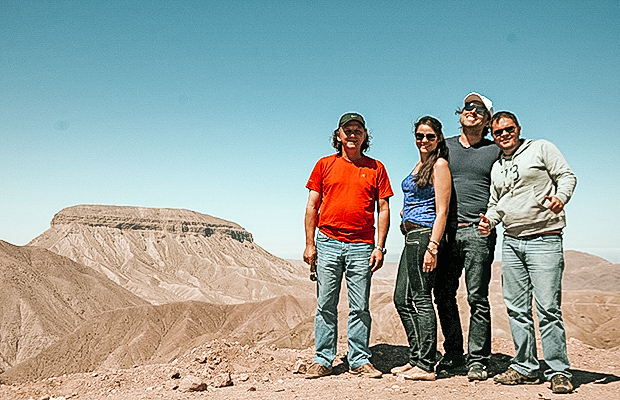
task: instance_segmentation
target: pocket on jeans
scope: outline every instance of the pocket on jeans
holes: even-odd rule
[[[329,241],[330,238],[326,235],[320,231],[317,233],[316,240],[316,241],[325,242]]]

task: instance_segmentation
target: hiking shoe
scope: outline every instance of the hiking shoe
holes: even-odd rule
[[[371,378],[381,378],[383,373],[378,370],[369,362],[349,371],[351,374],[365,376]]]
[[[551,392],[558,394],[562,394],[571,393],[573,390],[573,386],[569,378],[562,374],[557,374],[551,377]]]
[[[412,364],[407,363],[407,364],[400,366],[392,368],[390,371],[393,375],[395,375],[403,373],[413,368],[411,365]]]
[[[536,376],[531,376],[531,377],[523,375],[512,368],[508,368],[508,370],[501,374],[494,376],[494,382],[505,385],[533,384],[537,384],[541,383],[540,379]]]
[[[397,375],[402,377],[406,380],[413,380],[432,381],[436,381],[436,374],[433,372],[426,371],[416,366],[405,372],[399,374]]]
[[[488,377],[488,373],[486,368],[483,364],[475,363],[469,368],[467,376],[469,381],[473,381],[480,380],[478,381],[486,380]]]
[[[307,369],[305,378],[308,379],[314,379],[326,376],[331,374],[332,373],[332,369],[330,366],[329,368],[319,363],[314,363]]]
[[[464,366],[466,362],[466,360],[463,354],[446,353],[442,358],[437,365],[436,370],[441,371],[447,371],[455,369]]]

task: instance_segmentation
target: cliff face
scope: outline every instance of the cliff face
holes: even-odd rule
[[[153,304],[161,304],[175,301],[196,300],[222,304],[229,304],[264,300],[284,294],[313,296],[313,290],[305,269],[273,256],[254,243],[251,234],[235,223],[188,210],[89,205],[80,205],[64,209],[55,215],[49,229],[28,244],[46,248],[99,271],[118,284]]]

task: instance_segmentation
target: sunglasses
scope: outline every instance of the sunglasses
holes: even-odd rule
[[[477,114],[482,115],[487,111],[486,107],[484,106],[473,103],[469,103],[465,105],[464,110],[465,111],[471,111],[475,110]]]
[[[495,137],[499,137],[505,133],[508,134],[512,134],[516,131],[517,127],[515,126],[511,126],[503,129],[499,129],[492,132],[492,135]]]
[[[421,141],[426,137],[427,140],[430,141],[434,141],[437,139],[437,135],[434,133],[429,133],[425,134],[421,133],[415,133],[415,138],[417,141]]]

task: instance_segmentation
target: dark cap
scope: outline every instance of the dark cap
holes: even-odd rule
[[[347,123],[351,121],[357,121],[362,124],[362,125],[365,129],[365,121],[361,114],[355,113],[345,113],[347,114],[342,115],[339,122],[339,127],[341,127]]]

